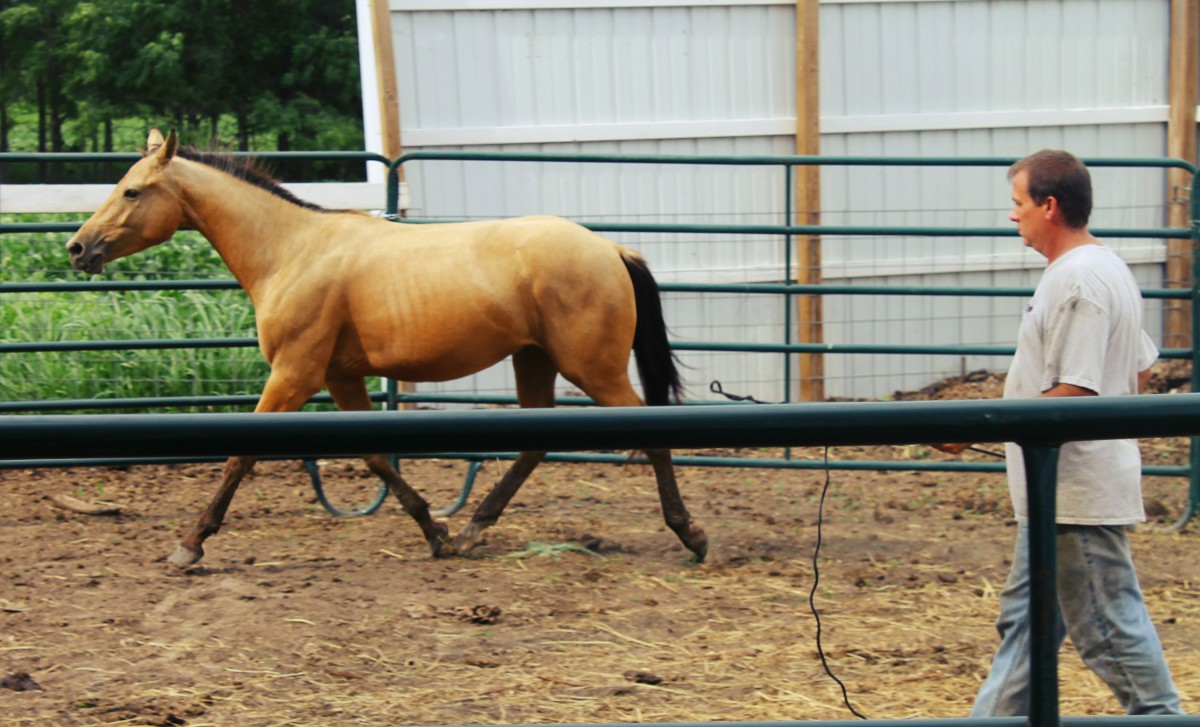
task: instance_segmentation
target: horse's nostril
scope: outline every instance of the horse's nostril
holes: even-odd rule
[[[81,244],[73,242],[68,244],[67,249],[68,253],[72,256],[77,256],[83,252],[83,247]]]

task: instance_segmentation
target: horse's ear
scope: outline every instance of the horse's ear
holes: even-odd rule
[[[148,156],[156,152],[164,144],[164,138],[158,129],[152,127],[149,132],[146,143],[145,149],[142,153],[143,157]]]
[[[160,166],[167,165],[175,155],[178,147],[177,136],[175,130],[171,129],[166,139],[160,142],[157,148],[153,153],[157,162]],[[155,130],[152,134],[158,134],[160,140],[162,135]]]

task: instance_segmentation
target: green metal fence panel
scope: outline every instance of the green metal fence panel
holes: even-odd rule
[[[600,222],[588,224],[596,231],[721,233],[783,236],[787,242],[789,280],[781,284],[662,284],[663,291],[781,296],[785,301],[786,323],[781,344],[675,343],[677,351],[747,351],[785,356],[785,374],[790,381],[790,357],[800,353],[901,355],[916,354],[1010,356],[1011,346],[886,346],[867,344],[811,344],[791,342],[791,299],[797,295],[1027,296],[1030,288],[940,288],[934,287],[801,285],[790,283],[790,240],[793,235],[964,236],[1015,236],[1012,228],[761,225],[677,225]],[[418,151],[390,160],[374,153],[284,152],[252,155],[270,159],[307,160],[346,159],[382,163],[387,166],[386,212],[395,217],[399,203],[399,175],[404,163],[419,161],[490,161],[760,166],[780,167],[787,178],[785,208],[791,216],[791,170],[800,165],[855,166],[1007,167],[1015,158],[902,157],[702,156]],[[258,345],[254,338],[197,338],[177,340],[127,340],[27,343],[0,343],[0,353],[47,351],[75,352],[100,350],[250,347]],[[1193,247],[1200,247],[1200,198],[1194,166],[1180,160],[1133,158],[1084,159],[1090,167],[1181,168],[1193,174],[1191,228],[1092,230],[1100,237],[1193,239]],[[212,281],[112,281],[40,283],[0,283],[0,295],[11,293],[152,290],[213,290],[237,288],[235,280]],[[140,158],[137,154],[38,154],[0,153],[0,164],[20,162],[130,162]],[[487,399],[411,395],[394,392],[375,397],[391,408],[403,403],[492,403]],[[1193,341],[1200,332],[1200,315],[1196,315],[1198,296],[1194,273],[1192,290],[1170,289],[1143,291],[1146,298],[1190,300],[1193,311]],[[0,232],[71,232],[80,223],[0,223]],[[1197,509],[1200,498],[1200,450],[1193,440],[1187,520]],[[6,402],[0,411],[44,411],[76,409],[75,402]],[[206,397],[207,404],[247,405],[252,397]],[[1193,349],[1163,350],[1163,358],[1192,359]],[[167,398],[157,402],[147,399],[147,405],[176,406],[181,399]],[[914,463],[894,463],[897,470]]]

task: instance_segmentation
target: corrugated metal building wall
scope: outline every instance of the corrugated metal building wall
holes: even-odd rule
[[[491,151],[607,152],[628,154],[789,155],[795,148],[794,6],[792,2],[530,0],[526,2],[391,0],[404,148]],[[1163,156],[1166,151],[1168,0],[922,0],[914,2],[823,0],[820,11],[821,148],[824,155],[937,156],[1019,156],[1051,145],[1083,156]],[[406,165],[414,217],[471,218],[553,213],[581,221],[785,223],[785,174],[778,168],[749,167],[427,161]],[[827,224],[1008,226],[1008,186],[1001,168],[825,167],[822,172],[822,217]],[[823,239],[823,276],[828,283],[1031,286],[1043,262],[1013,238],[828,238]],[[831,343],[1012,344],[1022,301],[1014,299],[826,296],[824,338]],[[786,277],[783,240],[762,237],[698,234],[612,234],[613,238],[644,251],[661,281],[778,281]],[[678,340],[781,342],[785,303],[772,297],[671,295],[667,299],[668,322]],[[841,355],[825,357],[826,394],[841,397],[877,397],[967,369],[1003,367],[1006,361],[946,357]],[[1095,170],[1097,196],[1093,227],[1163,225],[1166,177],[1161,171]],[[692,396],[705,399],[710,379],[768,400],[783,398],[783,358],[770,354],[683,354]],[[1164,245],[1159,241],[1112,241],[1131,263],[1144,286],[1160,287]],[[431,387],[443,391],[512,389],[506,365],[472,379]],[[1158,336],[1157,306],[1148,303],[1148,327]]]

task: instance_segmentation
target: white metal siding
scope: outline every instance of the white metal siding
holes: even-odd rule
[[[792,117],[794,110],[791,74],[794,33],[790,6],[743,6],[739,7],[670,7],[404,12],[393,14],[393,37],[399,73],[401,115],[408,145],[422,146],[423,138],[438,130],[459,129],[470,131],[532,127],[589,126]]]
[[[597,2],[533,0],[509,9],[489,0],[393,0],[393,28],[405,149],[739,155],[784,155],[794,152],[794,8],[790,2]],[[822,154],[830,155],[933,156],[1022,156],[1043,147],[1066,148],[1084,157],[1165,155],[1169,1],[1163,0],[927,0],[911,2],[821,2]],[[784,176],[775,168],[431,162],[406,165],[417,217],[489,217],[550,213],[590,222],[783,223]],[[1009,189],[1002,168],[827,167],[822,170],[822,220],[829,224],[953,225],[1007,227]],[[823,275],[831,283],[1031,286],[1043,262],[1016,238],[825,238]],[[835,343],[1012,344],[1019,299],[829,297],[825,301],[825,340]],[[610,235],[645,252],[660,281],[777,281],[784,276],[781,240],[749,236],[639,234]],[[785,305],[775,298],[667,296],[667,318],[679,340],[779,342]],[[947,357],[830,355],[825,364],[829,396],[877,397],[968,368],[1004,366],[1004,361]],[[1164,221],[1164,174],[1159,171],[1095,169],[1095,227],[1159,227]],[[780,356],[690,353],[683,356],[694,397],[704,398],[711,378],[765,399],[782,397],[783,366]],[[1163,242],[1119,239],[1110,243],[1132,262],[1143,285],[1160,287]],[[511,376],[504,370],[437,389],[511,388]],[[1148,327],[1157,334],[1157,304],[1149,304]]]

